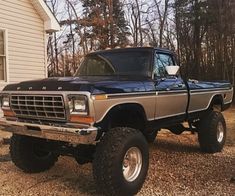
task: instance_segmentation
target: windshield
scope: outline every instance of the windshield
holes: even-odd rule
[[[138,75],[145,76],[149,75],[152,56],[152,55],[151,51],[123,51],[121,52],[107,52],[96,54],[91,54],[86,57],[83,62],[80,68],[76,74],[76,76],[102,76],[125,75]]]

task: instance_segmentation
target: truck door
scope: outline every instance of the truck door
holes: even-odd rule
[[[168,66],[172,65],[176,65],[176,63],[172,54],[168,53],[163,53],[156,51],[154,59],[154,78],[156,91],[156,102],[155,115],[155,119],[159,119],[176,116],[184,118],[186,114],[186,109],[188,100],[188,96],[187,89],[180,75],[176,76],[169,76],[166,71],[165,67]]]

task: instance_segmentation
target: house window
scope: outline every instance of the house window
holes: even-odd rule
[[[0,81],[5,81],[6,79],[6,35],[5,31],[0,29]]]

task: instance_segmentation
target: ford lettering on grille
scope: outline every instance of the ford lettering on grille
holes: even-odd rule
[[[66,115],[64,103],[63,98],[62,96],[38,95],[12,95],[11,98],[11,107],[12,109],[18,117],[27,118],[29,118],[34,119],[32,118],[41,119],[47,119],[64,120],[66,119]]]

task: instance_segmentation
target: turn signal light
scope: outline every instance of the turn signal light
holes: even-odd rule
[[[70,122],[76,123],[89,124],[94,123],[94,118],[92,117],[86,116],[74,115],[70,115]]]
[[[11,117],[15,117],[15,113],[11,110],[5,110],[3,109],[4,116]]]
[[[107,95],[95,95],[94,98],[94,100],[106,100],[107,99]]]

